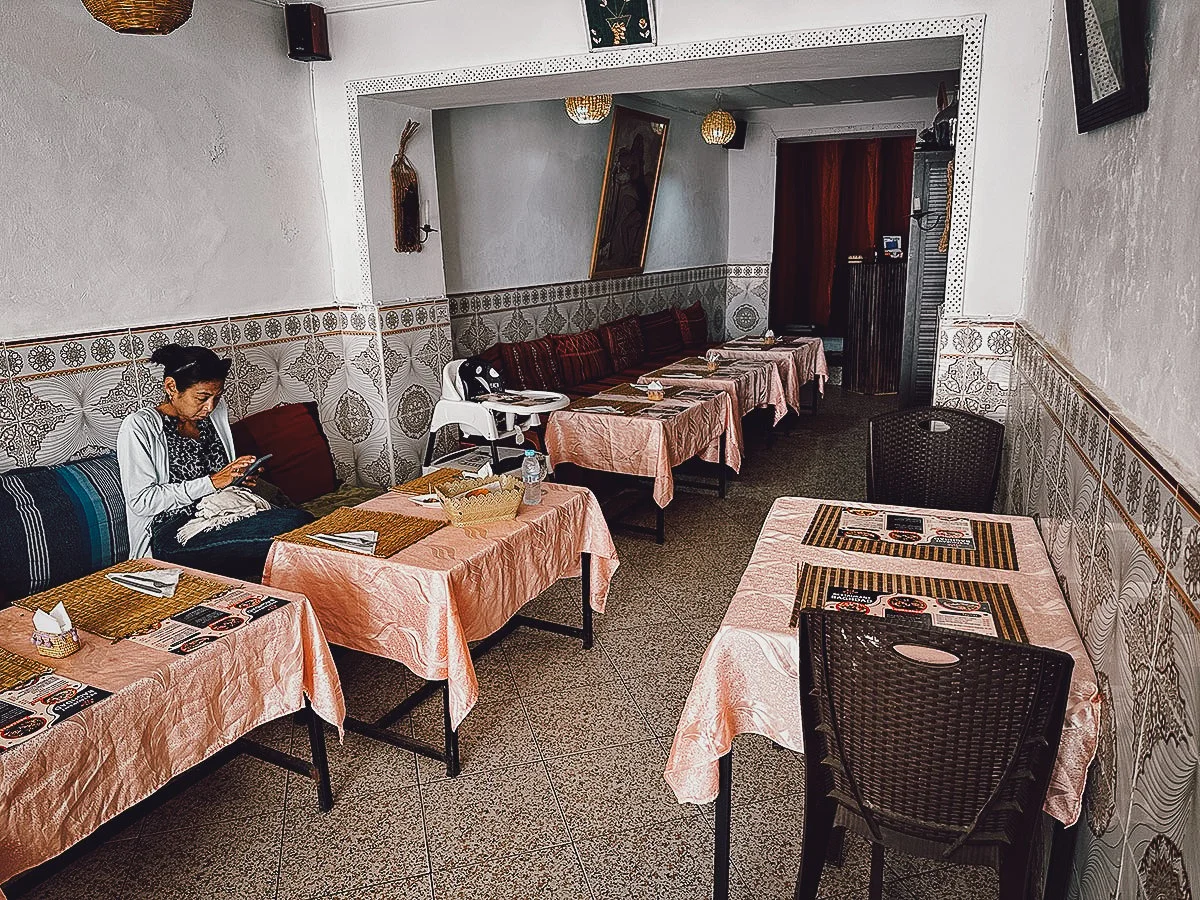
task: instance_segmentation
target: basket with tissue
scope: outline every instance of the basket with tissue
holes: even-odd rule
[[[485,478],[461,479],[437,485],[434,488],[452,524],[460,527],[514,519],[520,507],[524,491],[524,484],[520,479],[510,475],[501,475]]]
[[[31,640],[40,656],[55,658],[64,658],[78,651],[81,645],[77,630],[72,624],[64,605],[60,602],[48,613],[40,609],[34,610],[33,621],[34,629]]]

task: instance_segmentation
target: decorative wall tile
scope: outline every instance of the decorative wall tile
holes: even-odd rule
[[[1012,384],[1012,361],[1016,339],[1014,323],[986,320],[948,319],[941,322],[935,382],[935,404],[961,409],[991,418],[1002,423],[1007,420]]]

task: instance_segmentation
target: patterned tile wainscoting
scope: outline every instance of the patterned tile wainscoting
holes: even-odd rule
[[[1011,321],[953,318],[941,320],[938,359],[935,377],[935,404],[969,411],[1004,423],[1008,413],[1015,324]]]
[[[433,298],[378,309],[330,307],[0,344],[0,472],[17,466],[48,465],[114,448],[121,420],[138,407],[158,402],[161,395],[159,376],[146,361],[154,349],[169,342],[205,346],[234,360],[225,394],[233,421],[284,403],[316,401],[340,477],[351,483],[385,485],[413,468],[423,453],[425,431],[437,395],[441,368],[449,358],[449,312],[445,299]]]
[[[1098,755],[1090,771],[1069,897],[1090,900],[1102,898],[1191,898],[1200,882],[1200,828],[1197,729],[1200,719],[1200,505],[1130,425],[1104,402],[1103,396],[1022,323],[1017,325],[1007,430],[1006,511],[1037,517],[1056,572],[1098,674],[1101,688],[1101,735]]]
[[[725,338],[731,339],[760,334],[768,328],[769,314],[770,267],[766,264],[735,264],[727,266],[725,316]]]
[[[708,316],[710,339],[719,341],[727,336],[727,273],[733,269],[768,269],[763,267],[734,267],[719,265],[645,274],[626,278],[573,282],[449,296],[449,304],[455,352],[461,356],[473,354],[499,341],[513,343],[553,333],[580,332],[631,314],[643,314],[674,306],[689,306],[700,300]]]

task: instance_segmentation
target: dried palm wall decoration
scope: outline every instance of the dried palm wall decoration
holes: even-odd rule
[[[391,167],[392,194],[395,236],[395,251],[399,253],[418,252],[422,250],[418,174],[406,156],[406,148],[420,124],[409,119],[402,133],[398,150]]]

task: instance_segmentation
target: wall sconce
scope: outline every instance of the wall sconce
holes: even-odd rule
[[[418,243],[423,245],[428,240],[431,233],[437,233],[438,229],[434,228],[429,224],[430,220],[429,209],[429,201],[425,200],[422,204],[422,217],[423,224],[418,229],[424,234],[418,237]]]

